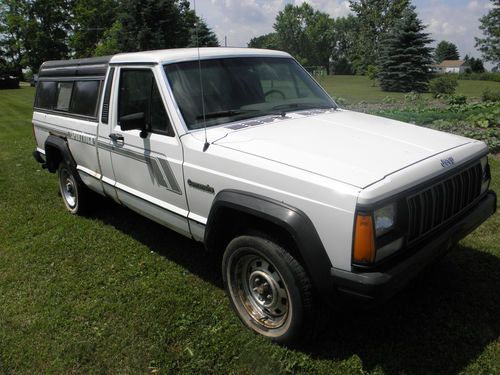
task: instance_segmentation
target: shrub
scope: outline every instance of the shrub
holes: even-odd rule
[[[385,96],[382,100],[382,103],[385,104],[392,104],[396,103],[396,99],[393,97],[389,96]]]
[[[500,100],[500,91],[493,91],[492,89],[488,88],[482,92],[482,101],[497,102],[499,102]]]
[[[467,98],[466,100],[466,96],[462,95],[453,95],[448,98],[448,104],[451,105],[462,105],[466,104]]]
[[[456,77],[449,74],[446,74],[433,79],[429,82],[429,90],[435,98],[449,95],[453,95],[455,91],[458,84],[458,81]]]
[[[372,81],[372,86],[375,86],[375,80],[377,77],[378,72],[378,68],[377,67],[373,65],[369,65],[367,68],[366,73],[367,77]]]
[[[405,102],[409,102],[412,103],[420,101],[421,97],[421,94],[417,92],[413,91],[409,92],[410,93],[405,94],[404,99]]]

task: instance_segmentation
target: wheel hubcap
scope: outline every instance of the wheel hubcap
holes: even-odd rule
[[[278,296],[279,292],[279,287],[274,279],[270,277],[265,273],[259,270],[258,270],[251,273],[249,279],[249,285],[251,288],[251,297],[254,298],[255,302],[266,308],[272,308],[272,306],[276,305],[276,300]]]
[[[274,266],[266,259],[257,255],[246,255],[238,259],[231,277],[231,283],[241,304],[244,309],[253,320],[266,328],[280,328],[285,322],[289,313],[289,294],[285,284],[281,276]]]
[[[76,206],[76,191],[75,187],[74,182],[68,172],[64,170],[64,171],[61,172],[61,187],[62,185],[61,191],[64,199],[68,205],[72,208]]]

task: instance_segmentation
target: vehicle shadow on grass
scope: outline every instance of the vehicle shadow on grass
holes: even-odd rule
[[[429,268],[391,300],[374,310],[338,313],[332,316],[332,322],[321,339],[302,349],[314,358],[337,360],[347,359],[356,354],[362,362],[364,370],[369,371],[380,369],[387,373],[427,374],[458,373],[479,356],[488,344],[499,338],[500,330],[500,260],[495,256],[469,248],[458,246],[441,261]]]
[[[204,280],[220,288],[223,288],[222,278],[220,270],[221,264],[221,257],[207,252],[204,248],[202,244],[192,240],[149,219],[125,207],[119,205],[108,199],[98,199],[99,209],[95,211],[87,217],[99,220],[108,225],[112,226],[146,246],[152,251],[174,262]]]
[[[358,355],[365,371],[381,370],[387,373],[458,373],[482,353],[487,345],[498,338],[500,334],[500,260],[495,256],[469,248],[459,246],[437,264],[429,268],[394,298],[376,309],[363,311],[331,312],[330,323],[327,329],[314,343],[307,344],[298,349],[314,359],[341,361]],[[219,288],[223,288],[220,272],[221,258],[205,251],[202,245],[111,202],[106,202],[92,217],[114,227],[143,244],[153,251],[180,265],[190,272]]]

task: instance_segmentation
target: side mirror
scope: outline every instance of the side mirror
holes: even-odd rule
[[[132,130],[136,129],[141,130],[140,135],[141,138],[146,138],[148,133],[146,126],[146,121],[144,112],[140,112],[122,116],[120,119],[120,125],[121,129],[126,131],[128,130]]]

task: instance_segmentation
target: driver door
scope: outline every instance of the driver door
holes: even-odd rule
[[[118,86],[113,104],[117,110],[113,111],[110,136],[112,145],[111,160],[115,178],[115,187],[118,198],[123,204],[152,219],[185,235],[190,234],[187,218],[188,210],[182,175],[182,146],[174,131],[158,84],[160,76],[152,66],[139,66],[129,67],[123,66],[117,68]],[[123,130],[120,125],[120,118],[136,114],[144,114],[145,130]]]

